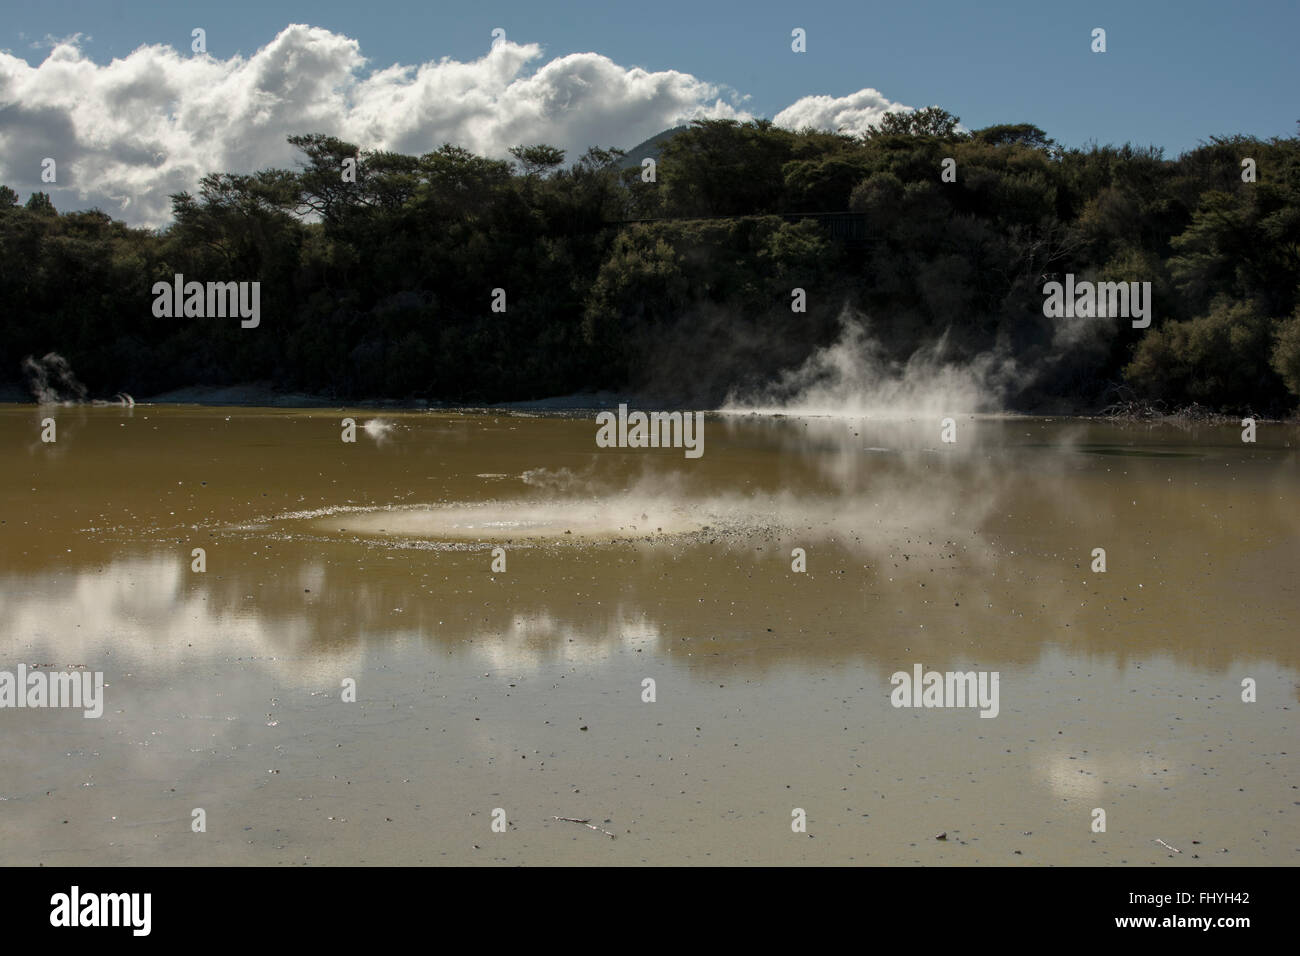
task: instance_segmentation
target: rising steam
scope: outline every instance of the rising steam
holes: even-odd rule
[[[22,360],[21,365],[29,390],[39,405],[66,405],[86,403],[88,391],[76,377],[68,361],[58,353],[50,352],[38,360],[29,355]],[[94,405],[123,405],[132,408],[135,404],[133,397],[124,393],[118,393],[113,400],[94,400]]]
[[[871,334],[863,317],[847,309],[841,317],[842,332],[835,344],[818,349],[800,367],[782,373],[774,382],[756,389],[730,392],[721,410],[733,412],[779,413],[795,415],[885,418],[998,412],[1004,409],[1006,397],[1024,383],[1014,357],[992,350],[958,362],[945,334],[918,349],[905,361],[890,360],[882,343]]]
[[[38,360],[30,356],[25,357],[21,364],[30,391],[39,404],[58,404],[64,402],[85,402],[88,391],[76,378],[67,360],[57,353],[50,352]]]

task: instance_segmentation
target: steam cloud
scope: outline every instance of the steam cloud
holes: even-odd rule
[[[1038,341],[1014,346],[1002,336],[981,351],[954,344],[950,329],[916,346],[905,359],[892,358],[884,341],[874,333],[866,316],[848,306],[839,314],[840,334],[834,344],[816,349],[803,362],[778,374],[766,383],[730,388],[719,410],[734,412],[886,419],[904,417],[1003,413],[1036,390],[1064,378],[1087,376],[1102,359],[1116,334],[1116,322],[1101,316],[1054,322],[1049,330],[1038,329]]]
[[[29,390],[37,402],[42,405],[84,403],[87,399],[87,389],[79,382],[67,360],[56,352],[50,352],[38,360],[29,355],[22,360],[21,365]],[[134,399],[126,393],[117,393],[112,400],[93,400],[94,405],[120,405],[131,407],[135,405]]]
[[[29,389],[38,403],[44,405],[66,402],[85,402],[88,391],[76,378],[67,360],[57,353],[50,352],[38,360],[30,356],[25,357],[21,364]]]
[[[834,344],[817,350],[798,368],[782,373],[773,383],[755,389],[728,394],[723,411],[780,413],[815,416],[880,417],[1000,412],[1009,391],[1023,386],[1025,377],[1014,357],[994,349],[963,360],[952,354],[946,334],[916,349],[905,361],[890,360],[881,342],[870,334],[864,317],[848,309],[841,316],[842,334]]]

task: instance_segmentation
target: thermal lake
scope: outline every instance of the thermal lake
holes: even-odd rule
[[[876,419],[707,414],[703,457],[688,460],[679,448],[598,448],[594,413],[0,405],[0,671],[103,673],[102,717],[71,708],[0,706],[0,863],[12,865],[691,864],[1295,865],[1300,859],[1299,707],[1300,429],[1261,422],[1253,444],[1233,425],[1117,424],[1098,420],[955,416],[955,442],[942,441],[939,417]],[[998,674],[996,715],[968,706],[896,706],[894,675],[918,672]],[[343,442],[343,418],[356,420],[355,442]]]

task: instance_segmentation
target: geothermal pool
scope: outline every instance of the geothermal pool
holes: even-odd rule
[[[0,405],[0,668],[103,673],[103,716],[71,709],[0,707],[0,862],[8,864],[975,864],[1286,865],[1299,861],[1297,571],[1300,561],[1296,427],[1263,423],[1253,444],[1232,426],[1119,425],[1087,420],[955,416],[956,442],[942,442],[938,416],[862,418],[707,415],[704,457],[686,460],[679,449],[597,448],[592,414]],[[892,676],[920,672],[999,674],[996,717],[972,707],[894,706]],[[57,420],[57,441],[41,441],[44,418]],[[340,440],[345,417],[357,422],[355,443]]]

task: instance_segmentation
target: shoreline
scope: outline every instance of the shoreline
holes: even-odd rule
[[[235,386],[227,387],[190,387],[128,402],[117,400],[63,400],[43,403],[16,390],[0,391],[0,405],[61,408],[178,406],[287,410],[364,409],[397,413],[434,412],[529,413],[562,417],[606,411],[621,404],[644,410],[668,407],[676,403],[650,397],[604,392],[582,393],[531,400],[491,403],[460,403],[423,400],[377,399],[340,400],[315,394],[280,392],[259,386]],[[987,419],[1072,419],[1129,424],[1199,424],[1240,426],[1243,416],[1218,412],[1196,405],[1166,411],[1157,403],[1128,402],[1094,411],[1068,409],[1005,410],[990,412],[955,412],[956,417]],[[911,419],[939,414],[928,408],[880,414],[860,412],[805,411],[797,409],[720,407],[699,409],[707,414],[739,418],[762,417],[858,421]],[[1300,425],[1300,412],[1284,418],[1255,413],[1248,416],[1258,423]]]

